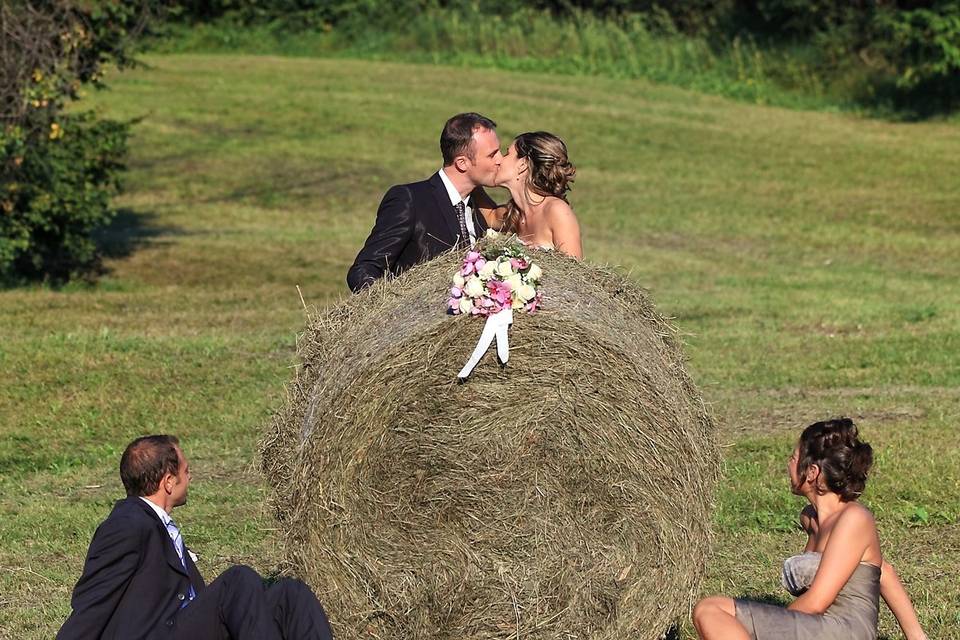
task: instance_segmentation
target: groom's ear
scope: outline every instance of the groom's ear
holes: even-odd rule
[[[456,157],[453,164],[456,169],[461,172],[466,172],[468,168],[468,159],[465,155],[461,155]]]
[[[173,487],[175,487],[179,480],[175,475],[169,473],[165,473],[161,480],[159,487],[164,490],[164,492],[168,494],[172,493]]]

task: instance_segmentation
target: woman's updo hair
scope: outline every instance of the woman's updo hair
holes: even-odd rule
[[[565,195],[575,178],[576,168],[569,160],[565,143],[558,137],[548,132],[539,131],[520,134],[514,141],[518,158],[526,158],[528,165],[528,184],[535,193],[544,196],[553,196],[566,199]]]
[[[871,446],[859,439],[857,427],[850,418],[840,418],[815,423],[807,427],[800,436],[797,468],[798,476],[802,479],[811,465],[816,465],[820,468],[822,481],[826,489],[839,495],[843,502],[856,500],[864,490],[869,470],[872,466],[873,456]]]
[[[566,195],[575,179],[576,168],[569,160],[566,146],[562,139],[548,132],[540,131],[520,134],[514,140],[517,159],[527,159],[526,185],[534,193],[543,197],[553,196],[566,201]],[[516,231],[523,216],[522,210],[511,200],[508,204],[504,227],[509,230]]]

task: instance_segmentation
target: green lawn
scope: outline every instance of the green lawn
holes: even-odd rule
[[[446,117],[460,110],[479,110],[499,121],[502,141],[524,130],[545,129],[563,135],[580,170],[571,200],[581,219],[588,259],[621,265],[686,332],[692,372],[721,424],[726,463],[715,517],[717,544],[705,590],[737,594],[779,594],[779,560],[803,544],[792,524],[802,503],[789,494],[783,469],[800,426],[836,414],[852,415],[879,455],[865,500],[878,516],[888,557],[903,575],[931,638],[960,638],[960,457],[955,426],[960,415],[960,131],[955,124],[891,124],[845,116],[752,106],[647,83],[339,60],[225,56],[149,56],[147,68],[111,77],[111,90],[90,98],[111,117],[144,118],[136,127],[127,192],[117,202],[124,210],[106,235],[109,273],[97,286],[0,291],[0,638],[50,638],[69,611],[69,596],[93,530],[122,492],[115,467],[124,444],[140,433],[171,432],[181,435],[195,475],[190,502],[177,516],[209,580],[231,563],[244,562],[270,573],[280,556],[256,465],[256,441],[292,370],[295,336],[304,321],[298,284],[308,304],[322,305],[346,293],[344,274],[369,229],[379,198],[390,184],[424,178],[438,167],[438,131]],[[886,612],[881,631],[897,638],[896,624]]]

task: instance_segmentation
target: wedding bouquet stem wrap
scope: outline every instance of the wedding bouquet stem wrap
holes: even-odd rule
[[[698,593],[708,551],[711,498],[720,465],[713,423],[687,373],[677,332],[656,312],[646,292],[618,274],[550,252],[530,251],[543,269],[543,309],[515,316],[510,332],[510,365],[501,370],[492,349],[480,360],[466,384],[457,384],[457,374],[476,345],[485,322],[475,317],[444,314],[450,277],[462,263],[460,253],[448,254],[347,299],[310,318],[299,344],[300,362],[283,406],[275,415],[262,442],[262,468],[271,485],[284,548],[285,571],[308,581],[324,604],[339,640],[379,639],[573,638],[656,639],[687,612]]]

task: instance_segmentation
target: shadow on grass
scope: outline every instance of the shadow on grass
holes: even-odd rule
[[[281,161],[272,161],[267,167],[259,167],[240,176],[236,184],[218,186],[217,193],[180,200],[178,204],[202,205],[243,203],[270,209],[285,209],[310,206],[323,199],[346,197],[371,190],[385,192],[390,185],[425,179],[429,176],[411,175],[403,176],[385,174],[382,168],[374,163],[346,162],[333,166],[316,163]]]
[[[55,243],[48,241],[43,251],[20,258],[11,272],[0,276],[0,290],[37,285],[55,290],[61,290],[69,286],[94,286],[101,277],[111,272],[103,263],[104,259],[120,259],[128,257],[144,245],[163,236],[183,235],[183,231],[176,227],[158,225],[156,214],[138,212],[128,209],[119,209],[108,224],[91,232],[80,241],[85,243],[85,255],[81,258],[71,254]]]
[[[94,238],[99,253],[102,258],[117,259],[127,258],[145,245],[164,236],[176,236],[185,234],[182,230],[173,226],[165,226],[157,224],[157,215],[149,212],[139,212],[125,208],[117,211],[110,223],[95,233]],[[97,275],[103,275],[105,271],[101,263],[97,270]]]
[[[431,173],[411,172],[400,167],[385,168],[377,162],[346,158],[337,159],[296,157],[291,154],[265,154],[254,159],[228,157],[218,149],[202,149],[184,154],[178,153],[138,161],[136,167],[138,173],[151,175],[152,189],[167,190],[171,196],[151,205],[151,210],[157,212],[210,205],[242,204],[271,209],[290,209],[294,207],[315,207],[321,203],[367,194],[371,197],[379,197],[392,185],[427,179]]]

